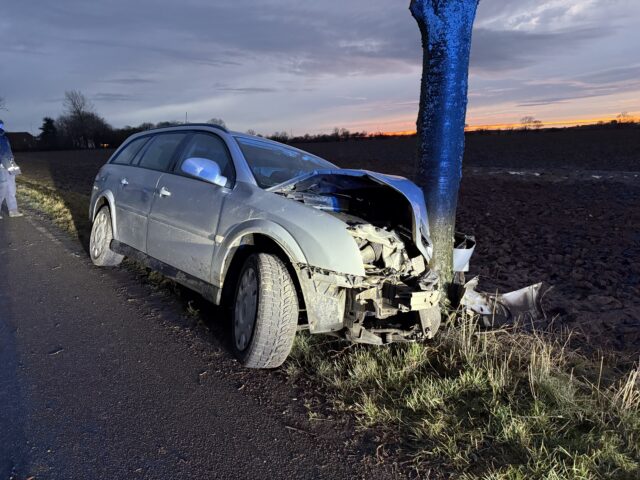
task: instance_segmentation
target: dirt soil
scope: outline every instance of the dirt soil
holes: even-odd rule
[[[640,350],[640,189],[640,129],[636,126],[530,132],[476,133],[468,136],[464,172],[458,211],[458,230],[477,236],[478,244],[469,275],[481,275],[481,289],[509,291],[542,281],[554,286],[543,302],[548,316],[547,327],[575,329],[575,341],[587,350],[602,350],[635,358]],[[326,143],[296,144],[301,148],[322,156],[342,167],[362,168],[412,177],[416,138],[383,138]],[[94,176],[112,152],[108,151],[78,152],[21,153],[16,155],[26,177],[43,181],[57,188],[89,195]]]

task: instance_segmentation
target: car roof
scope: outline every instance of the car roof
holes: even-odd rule
[[[294,150],[303,154],[312,155],[330,163],[329,161],[319,156],[284,143],[271,140],[267,138],[255,135],[251,135],[246,133],[228,130],[227,128],[217,124],[203,123],[190,123],[186,124],[180,124],[172,126],[163,127],[146,130],[133,135],[129,138],[135,138],[147,135],[166,132],[185,130],[195,127],[205,129],[216,129],[234,137],[256,140],[277,146],[281,146]]]

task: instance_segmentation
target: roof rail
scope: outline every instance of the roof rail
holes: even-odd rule
[[[186,123],[188,124],[183,124],[179,126],[203,126],[216,128],[228,133],[230,131],[225,127],[217,124],[209,123]]]
[[[225,127],[217,124],[205,123],[180,123],[182,124],[169,125],[171,126],[155,127],[146,131],[151,131],[159,129],[173,128],[180,127],[189,127],[193,126],[202,127],[210,127],[218,129],[227,133],[230,131]]]

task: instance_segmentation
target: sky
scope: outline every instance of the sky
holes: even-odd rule
[[[264,135],[283,130],[296,135],[331,131],[335,126],[355,130],[395,132],[415,129],[422,60],[419,30],[408,9],[410,0],[180,0],[111,0],[105,3],[82,0],[14,1],[0,5],[0,96],[4,97],[9,110],[0,113],[10,131],[37,131],[43,117],[60,115],[65,90],[80,90],[91,100],[97,112],[115,127],[170,120],[205,121],[213,117],[222,118],[234,131],[252,129]],[[467,121],[471,126],[515,123],[529,115],[547,123],[613,117],[620,112],[640,113],[640,0],[480,0],[473,36]]]

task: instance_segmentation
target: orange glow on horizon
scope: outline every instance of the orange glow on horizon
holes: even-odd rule
[[[601,122],[606,124],[619,119],[615,116],[603,117],[582,119],[568,120],[542,121],[542,128],[555,127],[567,127],[578,126],[595,125]],[[465,131],[470,132],[481,130],[505,130],[522,128],[522,123],[500,123],[496,124],[492,124],[470,125],[465,127]],[[414,135],[417,133],[415,129],[414,130],[388,131],[380,132],[370,135],[399,136],[405,136]],[[630,115],[624,121],[629,123],[634,122],[640,122],[640,116]]]

